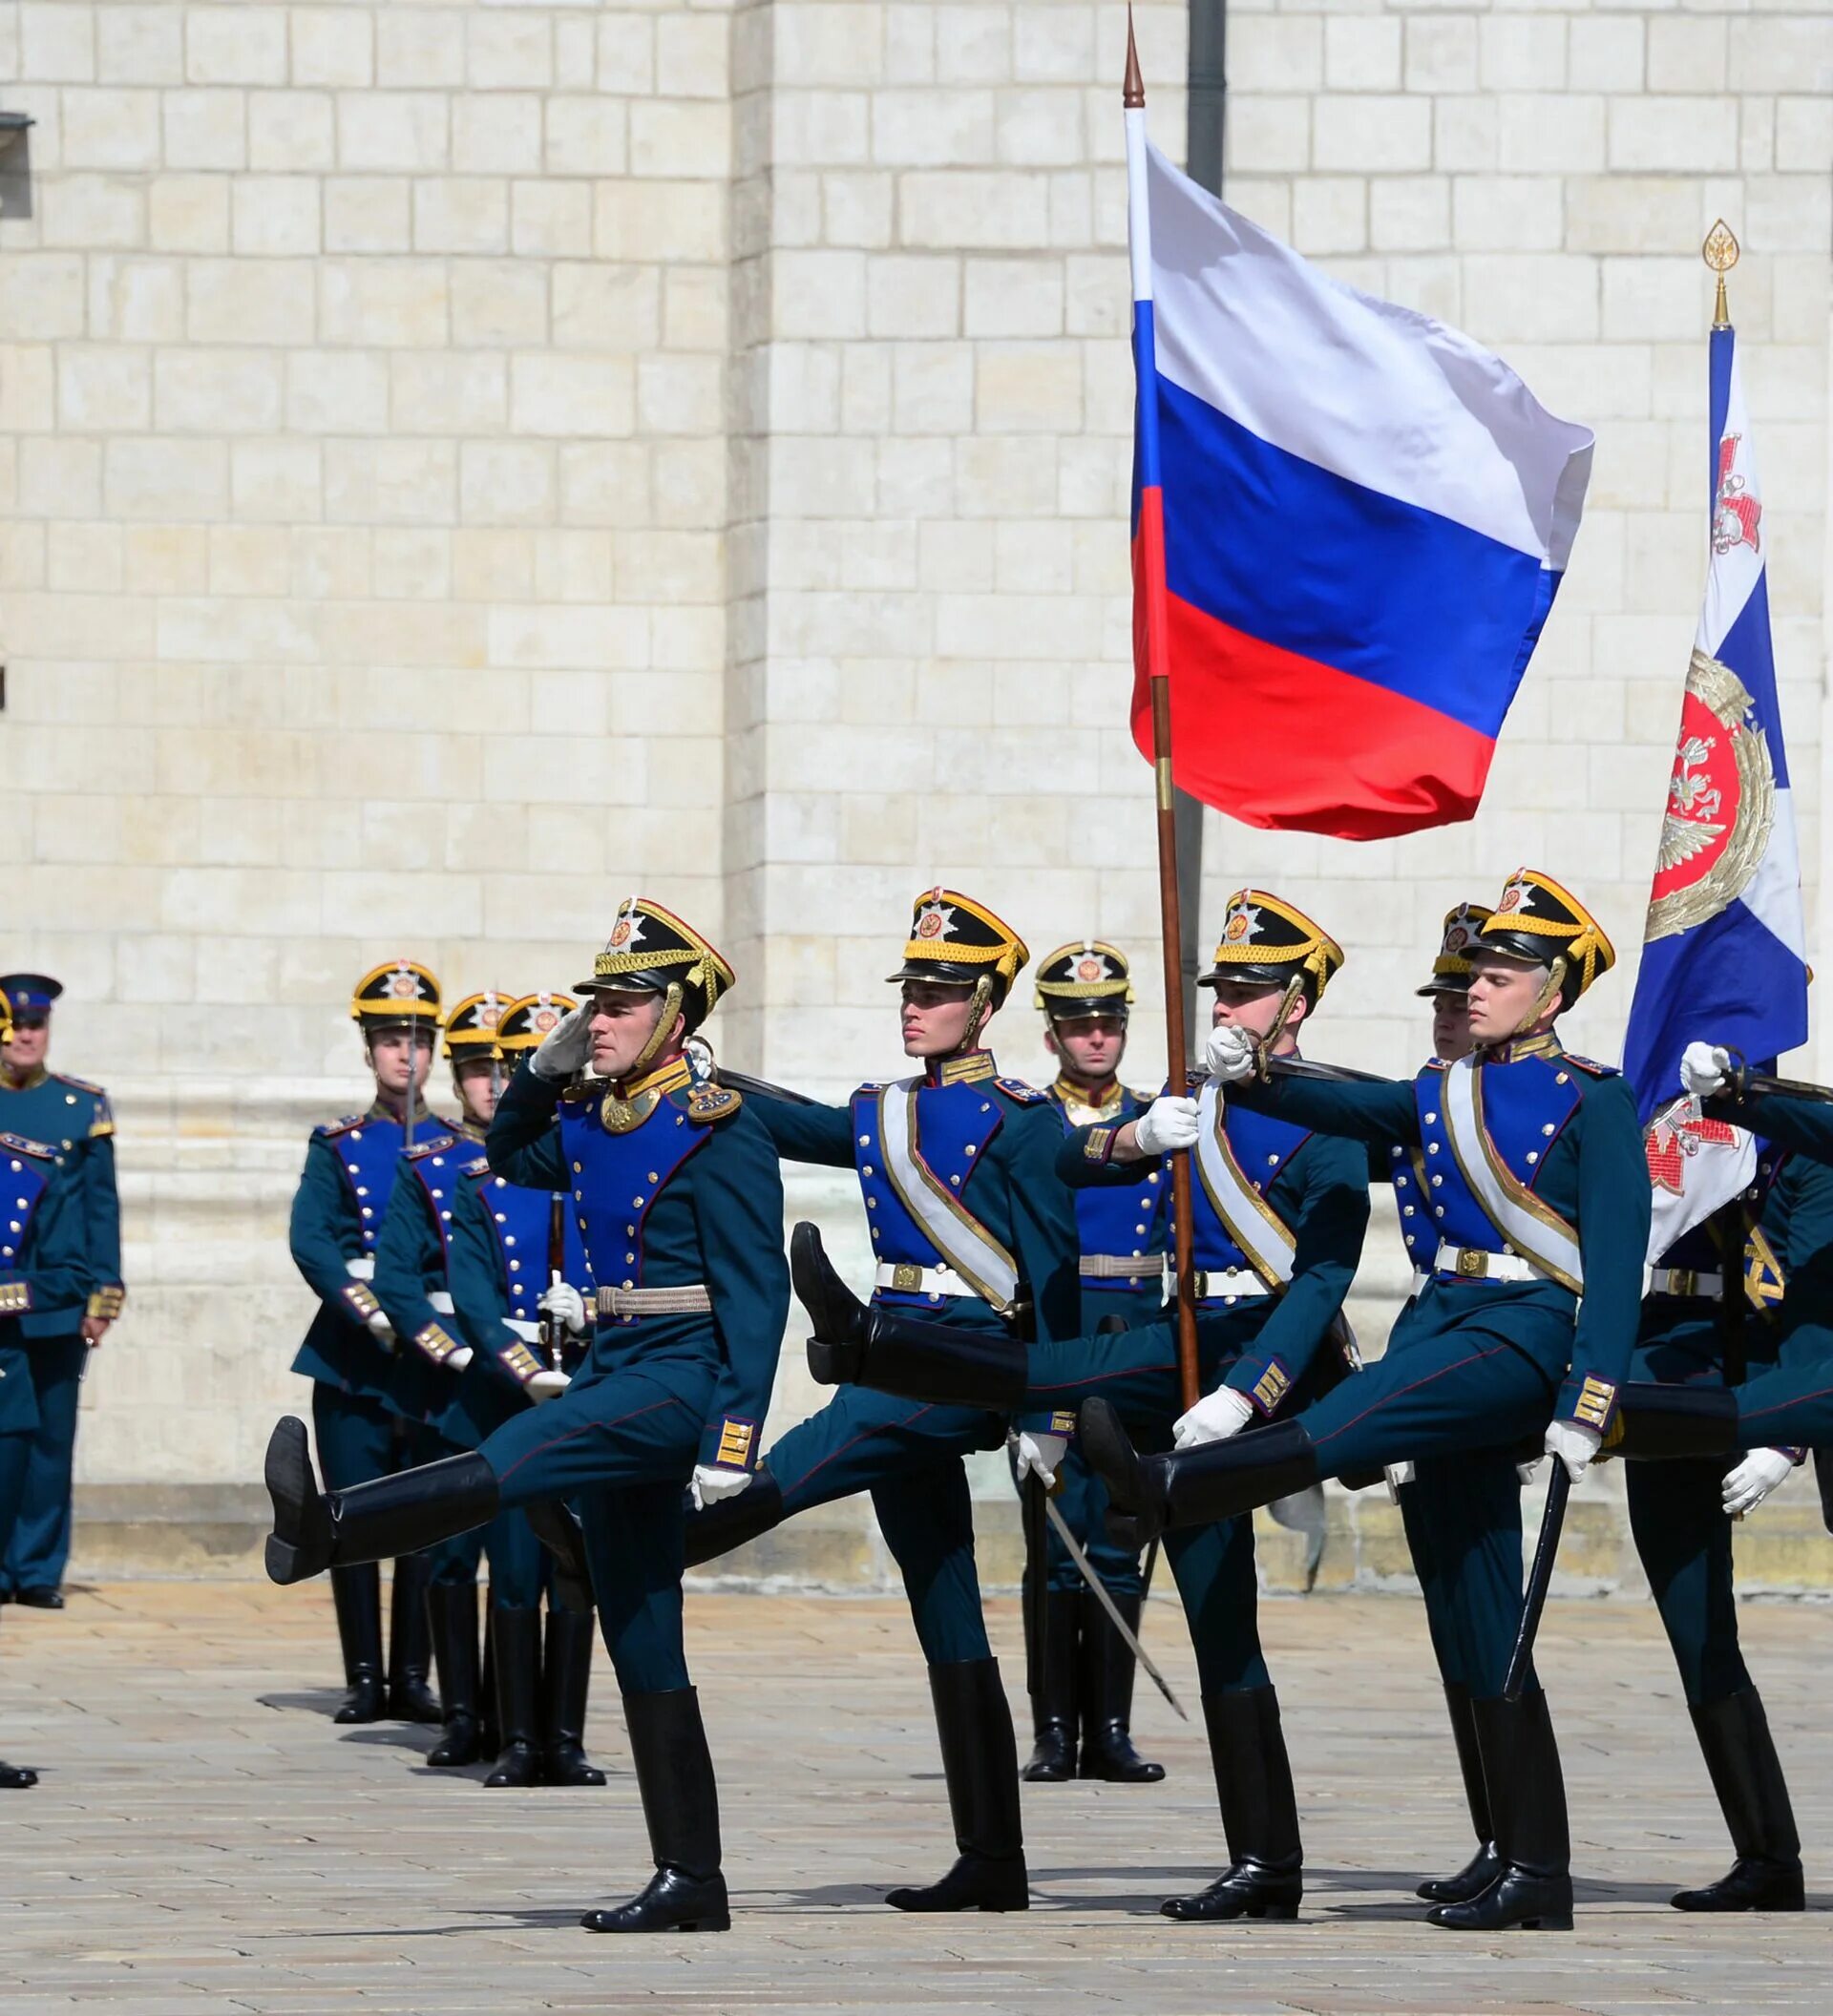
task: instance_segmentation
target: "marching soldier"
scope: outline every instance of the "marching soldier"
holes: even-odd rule
[[[1022,941],[986,907],[940,887],[916,898],[902,964],[888,979],[899,987],[903,1047],[921,1073],[895,1083],[863,1085],[846,1106],[756,1101],[781,1156],[855,1171],[861,1186],[876,1264],[874,1312],[921,1312],[932,1329],[1023,1354],[1022,1337],[1071,1334],[1078,1313],[1077,1244],[1071,1201],[1053,1170],[1063,1124],[1044,1094],[1000,1074],[981,1036],[1028,956]],[[879,1527],[902,1573],[929,1674],[959,1858],[937,1884],[895,1888],[886,1902],[903,1911],[1022,1910],[1029,1904],[1012,1716],[984,1629],[963,1454],[1006,1442],[1005,1413],[901,1399],[853,1389],[778,1439],[746,1498],[690,1522],[689,1564],[707,1561],[808,1508],[870,1489]],[[1049,1484],[1073,1422],[1045,1406],[1018,1425],[1018,1471]]]
[[[56,1145],[79,1172],[84,1256],[95,1280],[86,1296],[64,1307],[41,1306],[22,1321],[39,1418],[17,1520],[0,1572],[0,1598],[53,1610],[64,1606],[61,1588],[71,1540],[72,1474],[80,1389],[89,1351],[98,1345],[124,1306],[112,1113],[103,1088],[46,1068],[53,1004],[64,991],[56,979],[35,973],[15,973],[0,980],[12,1023],[0,1069],[0,1127]]]
[[[1411,1082],[1327,1082],[1280,1074],[1257,1084],[1255,1045],[1233,1029],[1213,1031],[1207,1053],[1211,1073],[1254,1110],[1362,1140],[1397,1159],[1421,1150],[1422,1204],[1438,1241],[1431,1278],[1395,1324],[1384,1357],[1302,1414],[1215,1445],[1188,1446],[1168,1458],[1138,1456],[1101,1401],[1085,1406],[1081,1428],[1115,1502],[1150,1532],[1226,1519],[1320,1479],[1478,1448],[1509,1446],[1544,1429],[1545,1452],[1580,1479],[1614,1422],[1639,1308],[1650,1212],[1647,1170],[1633,1098],[1619,1075],[1563,1051],[1553,1025],[1614,959],[1597,921],[1550,877],[1525,868],[1510,881],[1475,944],[1467,1002],[1474,1053],[1448,1068],[1435,1060]],[[1456,1537],[1465,1553],[1453,1595],[1470,1663],[1467,1673],[1501,1872],[1476,1899],[1435,1906],[1429,1922],[1457,1930],[1570,1926],[1572,1894],[1564,1790],[1550,1719],[1537,1686],[1511,1704],[1501,1691],[1522,1608],[1520,1552],[1506,1564],[1480,1522]]]
[[[1129,1734],[1135,1659],[1050,1526],[1042,1672],[1031,1674],[1035,1749],[1022,1774],[1029,1782],[1060,1782],[1077,1776],[1125,1782],[1158,1782],[1165,1768],[1139,1755]],[[1049,1093],[1069,1130],[1097,1124],[1125,1124],[1148,1104],[1119,1082],[1132,996],[1127,959],[1112,945],[1087,940],[1049,954],[1038,969],[1034,1004],[1046,1015],[1045,1045],[1060,1066]],[[1084,1189],[1074,1199],[1080,1247],[1081,1327],[1086,1333],[1112,1332],[1153,1320],[1162,1309],[1166,1188],[1155,1167],[1141,1187]],[[1136,1636],[1145,1594],[1138,1552],[1115,1545],[1106,1533],[1106,1492],[1072,1442],[1057,1467],[1056,1505]],[[1027,1586],[1037,1580],[1041,1564],[1026,1562]]]
[[[592,1586],[619,1682],[657,1873],[638,1899],[584,1918],[589,1931],[725,1930],[729,1925],[713,1770],[681,1641],[684,1486],[698,1503],[742,1491],[752,1481],[757,1436],[774,1376],[788,1306],[778,1162],[751,1103],[709,1080],[695,1082],[683,1047],[735,978],[706,940],[658,904],[628,897],[583,992],[590,1001],[564,1017],[527,1058],[503,1094],[486,1146],[492,1169],[515,1186],[568,1195],[596,1287],[596,1321],[581,1370],[547,1406],[520,1409],[466,1455],[321,1496],[301,1422],[280,1422],[269,1444],[265,1474],[276,1515],[267,1572],[279,1584],[432,1544],[539,1502],[579,1498]],[[551,1287],[539,1298],[557,1312],[573,1299]]]
[[[1201,1423],[1225,1436],[1341,1368],[1331,1334],[1356,1269],[1368,1212],[1366,1154],[1359,1147],[1221,1102],[1207,1089],[1200,1100],[1168,1094],[1136,1119],[1084,1127],[1058,1148],[1058,1169],[1076,1186],[1102,1186],[1135,1202],[1141,1216],[1168,1185],[1163,1159],[1171,1148],[1194,1147],[1201,1181],[1194,1186],[1199,1354],[1207,1396],[1179,1416],[1176,1327],[1163,1322],[1115,1334],[1041,1340],[1026,1352],[997,1332],[949,1330],[882,1297],[862,1310],[827,1264],[810,1227],[796,1230],[794,1283],[812,1318],[810,1364],[817,1378],[851,1380],[881,1392],[1015,1412],[1047,1406],[1062,1411],[1101,1393],[1150,1440],[1184,1442]],[[1194,1643],[1231,1866],[1204,1892],[1165,1903],[1165,1915],[1184,1921],[1296,1916],[1302,1892],[1302,1848],[1278,1706],[1258,1641],[1252,1524],[1240,1516],[1218,1525],[1169,1532],[1166,1544]],[[1212,970],[1200,983],[1213,992],[1216,1027],[1247,1029],[1286,1056],[1343,956],[1335,941],[1293,904],[1251,889],[1233,895]]]
[[[359,1026],[376,1090],[368,1110],[320,1126],[313,1131],[290,1220],[291,1255],[320,1304],[291,1369],[312,1380],[313,1428],[327,1477],[340,1489],[387,1474],[419,1450],[426,1424],[441,1404],[433,1372],[415,1353],[405,1354],[373,1290],[375,1256],[408,1134],[456,1136],[457,1124],[428,1114],[423,1092],[440,1022],[439,985],[426,966],[401,958],[366,973],[352,996],[350,1014]],[[346,1724],[390,1719],[436,1723],[442,1715],[429,1686],[430,1637],[425,1600],[429,1564],[411,1551],[395,1562],[388,1679],[383,1677],[379,1574],[373,1563],[341,1568],[331,1579],[348,1691],[333,1719]]]

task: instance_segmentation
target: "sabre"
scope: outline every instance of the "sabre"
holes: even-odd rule
[[[1103,1608],[1114,1629],[1170,1707],[1184,1721],[1190,1718],[1172,1690],[1127,1623],[1074,1536],[1053,1499],[1044,1497],[1045,1513],[1070,1559]]]
[[[1505,1680],[1504,1699],[1513,1704],[1521,1699],[1531,1665],[1535,1638],[1549,1589],[1570,1489],[1570,1477],[1562,1460],[1553,1457],[1541,1526],[1525,1597],[1522,1619]]]

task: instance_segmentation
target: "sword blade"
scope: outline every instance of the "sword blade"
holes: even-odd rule
[[[1525,1597],[1521,1623],[1505,1681],[1504,1698],[1511,1703],[1521,1699],[1531,1664],[1535,1639],[1549,1586],[1570,1489],[1570,1478],[1562,1460],[1550,1457],[1551,1468],[1541,1526]]]
[[[1067,1554],[1125,1644],[1173,1711],[1187,1722],[1190,1719],[1173,1690],[1126,1622],[1054,1501],[1046,1496],[1044,1502],[1046,1514]]]

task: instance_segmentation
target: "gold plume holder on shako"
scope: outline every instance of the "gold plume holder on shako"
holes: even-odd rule
[[[1702,243],[1701,254],[1704,262],[1717,276],[1713,328],[1728,328],[1730,325],[1725,276],[1738,262],[1741,253],[1738,242],[1723,220],[1719,219],[1715,223]]]

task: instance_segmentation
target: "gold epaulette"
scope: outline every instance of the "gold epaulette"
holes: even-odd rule
[[[456,1135],[445,1134],[416,1144],[407,1152],[407,1159],[414,1161],[450,1149],[456,1144]]]
[[[337,1139],[365,1123],[368,1115],[357,1113],[343,1116],[336,1120],[321,1124],[313,1129],[315,1136],[327,1140]]]
[[[54,1162],[60,1159],[58,1151],[54,1146],[11,1132],[0,1132],[0,1147],[16,1154],[23,1154],[38,1159]]]
[[[1001,1077],[995,1080],[996,1088],[1020,1105],[1030,1105],[1047,1102],[1049,1094],[1017,1079]]]
[[[736,1089],[720,1085],[716,1081],[706,1079],[670,1096],[684,1106],[689,1120],[701,1124],[711,1124],[729,1118],[741,1109],[744,1098]]]

